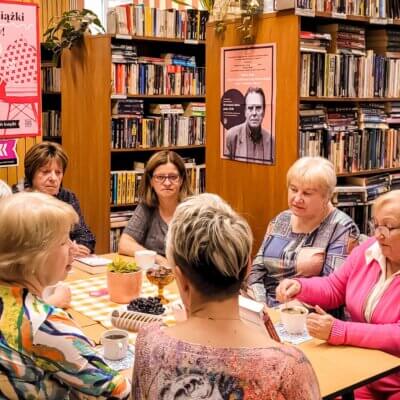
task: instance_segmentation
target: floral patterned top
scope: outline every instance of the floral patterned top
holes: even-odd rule
[[[313,370],[307,358],[297,349],[278,343],[272,346],[263,348],[216,348],[190,343],[168,336],[163,328],[153,323],[141,331],[137,337],[135,363],[132,386],[132,399],[137,400],[171,400],[175,399],[184,400],[285,400],[313,400],[320,399],[319,387]]]
[[[0,285],[0,398],[19,399],[50,399],[65,400],[71,397],[75,399],[102,398],[124,399],[129,397],[130,384],[123,376],[108,367],[104,361],[94,350],[90,342],[66,312],[47,304],[23,288]]]

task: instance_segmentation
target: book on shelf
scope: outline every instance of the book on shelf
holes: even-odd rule
[[[196,40],[205,40],[206,23],[208,19],[208,12],[204,10],[191,9],[157,8],[142,4],[134,4],[132,3],[118,6],[108,9],[107,14],[107,32],[112,34],[141,36],[165,38]]]

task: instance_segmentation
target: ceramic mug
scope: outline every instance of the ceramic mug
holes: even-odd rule
[[[129,340],[128,332],[123,330],[115,329],[104,332],[101,338],[101,342],[103,346],[104,354],[104,358],[111,360],[118,360],[123,359],[126,355],[128,350]]]
[[[135,260],[138,266],[143,270],[145,270],[153,267],[155,263],[156,254],[158,254],[154,251],[150,250],[139,250],[134,253]]]
[[[306,321],[308,313],[308,310],[304,307],[296,305],[290,306],[292,305],[285,305],[280,308],[281,321],[287,333],[295,335],[298,334],[302,334],[306,329]]]

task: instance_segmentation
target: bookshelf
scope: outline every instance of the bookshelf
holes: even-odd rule
[[[42,139],[46,141],[53,141],[62,144],[61,131],[61,83],[60,79],[61,75],[61,68],[56,66],[52,61],[52,53],[46,49],[43,43],[41,45],[41,77],[42,99]]]
[[[144,86],[121,86],[118,82],[120,78],[116,73],[117,68],[123,74],[121,82],[132,82],[127,77],[131,74],[137,63],[130,58],[147,57],[144,63],[149,70],[148,64],[154,63],[160,65],[159,55],[167,52],[196,58],[196,69],[205,65],[205,41],[187,43],[183,40],[125,35],[106,34],[97,36],[85,37],[82,46],[62,53],[62,120],[63,146],[70,158],[70,164],[64,180],[66,186],[78,195],[87,222],[97,237],[96,253],[110,252],[110,228],[120,228],[125,217],[136,205],[135,193],[131,190],[138,182],[140,171],[134,172],[134,163],[145,163],[154,152],[167,148],[175,151],[185,158],[194,159],[197,164],[205,164],[205,142],[196,137],[193,143],[182,143],[182,139],[174,136],[178,131],[171,129],[168,136],[153,135],[154,132],[167,132],[164,124],[162,131],[159,124],[167,118],[178,125],[184,117],[178,109],[176,116],[159,115],[152,104],[167,108],[177,107],[181,104],[205,103],[205,91],[198,91],[197,77],[189,89],[182,87],[183,93],[178,94],[179,87],[176,82],[172,93],[165,94],[167,83],[149,88],[149,82]],[[127,188],[122,194],[122,204],[111,186],[125,184]],[[117,212],[121,214],[110,225],[110,212]],[[128,49],[128,55],[124,55],[124,51],[120,52],[120,48]],[[161,78],[153,78],[149,73],[148,80]],[[197,117],[187,116],[187,120]],[[185,125],[179,125],[181,131]]]
[[[384,91],[389,89],[388,82],[395,82],[395,78],[383,80],[385,85],[368,86],[374,82],[375,70],[369,64],[371,74],[363,76],[365,87],[364,93],[353,83],[355,95],[347,87],[339,94],[324,96],[323,86],[317,81],[312,84],[320,90],[313,95],[303,93],[305,84],[310,83],[311,72],[304,74],[305,66],[302,48],[304,44],[301,32],[306,31],[323,34],[324,30],[318,26],[336,23],[355,26],[367,32],[367,51],[374,47],[368,47],[368,33],[378,29],[400,30],[398,19],[378,19],[373,15],[346,15],[330,12],[291,9],[260,16],[256,20],[254,44],[276,43],[276,122],[275,126],[276,142],[276,165],[262,166],[231,161],[220,158],[220,131],[221,65],[220,48],[244,45],[237,31],[238,21],[229,21],[224,35],[215,35],[215,22],[207,25],[206,78],[207,87],[218,88],[216,93],[207,93],[206,107],[216,111],[207,115],[207,131],[216,133],[208,136],[206,155],[207,191],[218,193],[249,220],[255,237],[254,252],[259,248],[269,220],[287,207],[286,190],[286,172],[300,155],[320,155],[330,158],[336,166],[339,186],[360,184],[350,183],[351,178],[387,174],[388,178],[373,188],[365,187],[359,191],[366,193],[362,200],[352,201],[350,196],[342,205],[345,211],[356,217],[362,230],[366,232],[366,221],[370,216],[370,211],[374,196],[398,185],[400,166],[400,120],[396,120],[397,104],[400,100],[400,93],[394,93],[398,88],[390,87],[390,96]],[[346,141],[350,135],[345,127],[339,128],[343,135],[337,137],[339,153],[332,158],[333,153],[323,146],[312,146],[304,140],[306,130],[318,135],[313,143],[320,143],[321,135],[328,135],[335,122],[328,109],[353,108],[354,130],[366,144],[369,154],[364,150],[358,155],[345,153],[350,147]],[[382,119],[374,124],[368,118],[368,106]],[[325,60],[330,51],[319,50],[312,54],[319,54],[314,60]],[[352,58],[363,57],[349,52],[345,57]],[[369,60],[375,60],[374,53],[368,52]],[[389,130],[391,139],[384,138]],[[392,63],[400,62],[400,55]],[[390,144],[390,156],[380,156],[388,153]],[[324,73],[325,66],[318,65]],[[395,55],[392,49],[391,59]],[[386,56],[377,51],[381,57]],[[390,115],[386,120],[384,114]]]

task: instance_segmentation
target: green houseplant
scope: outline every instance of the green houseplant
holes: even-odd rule
[[[53,52],[53,61],[57,64],[59,60],[62,50],[66,48],[70,49],[72,46],[77,45],[82,41],[85,33],[104,33],[105,30],[96,14],[90,10],[86,9],[80,10],[72,10],[64,12],[60,17],[52,18],[49,27],[45,33],[44,32],[45,47]]]
[[[139,266],[134,261],[130,261],[116,255],[111,264],[108,265],[107,272],[107,285],[111,301],[122,304],[127,304],[133,299],[140,296],[142,285],[142,272]]]

